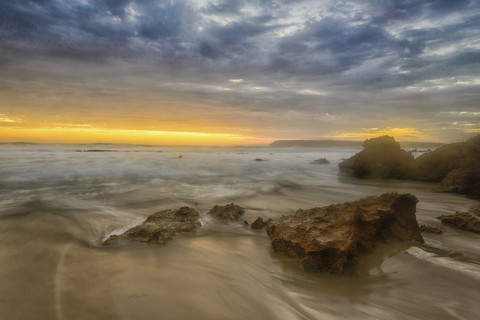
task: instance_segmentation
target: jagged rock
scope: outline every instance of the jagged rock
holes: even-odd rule
[[[476,233],[480,233],[480,220],[477,218],[466,212],[457,212],[452,215],[443,215],[438,217],[442,223],[448,224],[459,228],[464,230]]]
[[[312,164],[318,164],[322,165],[326,164],[330,164],[330,163],[327,159],[323,158],[319,158],[321,159],[314,160]]]
[[[208,213],[214,217],[218,220],[226,222],[229,221],[239,221],[241,217],[244,213],[244,209],[239,206],[232,203],[224,206],[215,205]]]
[[[350,158],[343,161],[339,164],[339,168],[342,173],[359,178],[403,179],[409,176],[414,159],[413,155],[401,149],[400,144],[391,137],[387,136],[378,137],[366,140],[363,144],[364,150]]]
[[[196,210],[190,207],[182,207],[176,210],[168,209],[153,214],[146,219],[143,223],[132,228],[120,235],[113,235],[105,241],[105,244],[109,244],[116,240],[125,239],[140,242],[164,244],[178,234],[194,233],[201,225],[198,220],[199,214]]]
[[[258,217],[257,218],[252,224],[251,227],[253,229],[260,229],[264,227],[265,227],[266,223],[263,219],[264,218]]]
[[[439,234],[443,233],[443,230],[437,227],[429,225],[422,224],[421,226],[420,224],[420,231],[423,232],[428,233]]]
[[[297,258],[305,271],[317,271],[328,270],[334,273],[341,273],[355,266],[362,256],[372,252],[377,243],[384,243],[391,240],[424,242],[415,215],[417,198],[410,194],[389,193],[378,196],[368,197],[357,201],[306,210],[300,209],[293,215],[267,221],[267,232],[272,242],[273,249],[290,257]]]

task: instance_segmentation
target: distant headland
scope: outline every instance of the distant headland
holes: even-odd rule
[[[355,141],[333,140],[278,140],[273,142],[268,146],[273,147],[336,147],[334,146],[343,147],[361,147],[364,141]],[[427,142],[400,142],[401,146],[405,148],[418,148],[439,147],[443,145],[443,143]]]

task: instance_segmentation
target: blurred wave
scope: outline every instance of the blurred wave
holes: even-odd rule
[[[0,279],[0,314],[7,319],[152,319],[161,314],[164,319],[418,319],[472,319],[480,312],[477,301],[480,297],[480,257],[477,250],[480,236],[443,226],[444,235],[425,234],[425,246],[408,248],[382,247],[362,262],[357,274],[342,277],[325,274],[306,274],[300,271],[295,261],[273,253],[266,232],[248,229],[244,226],[219,223],[205,213],[215,205],[235,202],[246,209],[245,220],[251,222],[258,216],[274,218],[297,210],[355,200],[362,197],[387,192],[409,192],[418,196],[417,217],[420,223],[440,225],[437,216],[465,210],[475,202],[458,195],[435,193],[433,184],[404,181],[357,180],[338,176],[337,163],[357,152],[358,148],[244,148],[170,147],[118,145],[36,145],[12,144],[0,146]],[[134,245],[130,247],[104,249],[100,243],[111,234],[119,233],[140,222],[155,211],[190,205],[200,211],[202,227],[196,236],[176,239],[165,246]],[[312,164],[316,159],[326,158],[329,164]]]

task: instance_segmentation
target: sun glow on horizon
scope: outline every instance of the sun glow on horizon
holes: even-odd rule
[[[87,124],[62,124],[58,126],[35,128],[9,127],[0,127],[0,137],[3,142],[33,142],[56,143],[100,143],[98,142],[113,143],[142,144],[161,145],[187,145],[210,146],[228,146],[242,144],[248,144],[252,145],[269,143],[270,140],[246,136],[238,134],[195,132],[151,130],[123,129],[97,128]]]

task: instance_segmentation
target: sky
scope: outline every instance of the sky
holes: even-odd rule
[[[157,144],[192,144],[227,145],[266,144],[279,139],[321,139],[360,140],[389,133],[400,141],[459,142],[480,133],[480,0],[360,0],[356,1],[230,0],[192,0],[188,1],[140,0],[0,0],[0,141],[65,142],[111,142]]]

